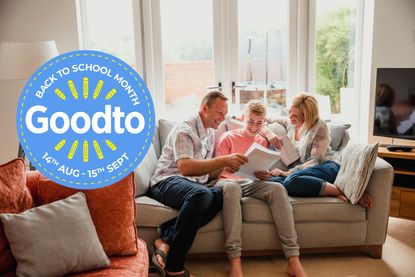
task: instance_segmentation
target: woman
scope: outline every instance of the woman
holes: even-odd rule
[[[317,100],[312,94],[306,93],[299,93],[293,100],[289,111],[289,115],[288,119],[276,120],[287,128],[287,134],[298,150],[300,157],[298,161],[289,166],[289,171],[284,171],[277,168],[271,171],[261,171],[256,174],[256,178],[282,183],[290,196],[307,197],[330,196],[334,196],[339,198],[346,202],[349,201],[334,183],[338,173],[340,166],[333,152],[330,147],[330,135],[329,130],[325,122],[319,118],[319,114]],[[263,133],[273,146],[280,149],[282,144],[281,139],[265,127]],[[369,208],[373,206],[373,198],[366,192],[357,204]]]

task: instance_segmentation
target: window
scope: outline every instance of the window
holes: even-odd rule
[[[324,101],[326,98],[327,104],[323,107],[328,110],[328,114],[343,114],[345,113],[346,103],[350,103],[353,93],[355,85],[356,38],[358,4],[356,0],[343,0],[339,1],[321,0],[316,0],[315,14],[316,18],[315,39],[314,92],[327,97],[319,97]]]
[[[230,113],[238,115],[246,102],[255,98],[264,99],[270,108],[278,111],[285,106],[287,73],[288,0],[262,0],[255,2],[244,0],[216,1],[208,0],[198,1],[184,0],[176,1],[160,0],[158,7],[157,2],[144,0],[145,7],[143,11],[144,25],[150,29],[143,41],[150,40],[157,44],[158,37],[148,35],[160,32],[160,51],[152,47],[156,70],[150,70],[148,75],[161,91],[159,101],[163,108],[160,114],[167,118],[180,119],[196,112],[201,99],[207,93],[207,87],[221,84],[220,88],[230,99]],[[162,61],[156,65],[159,55]],[[148,10],[152,16],[145,15]],[[157,72],[157,66],[162,69]]]
[[[116,1],[110,0],[79,0],[80,12],[80,17],[82,49],[86,49],[102,51],[118,57],[137,69],[135,62],[135,52],[133,27],[132,0],[120,0]]]
[[[187,0],[174,1],[168,0],[160,0],[161,33],[162,39],[163,75],[165,93],[164,97],[166,114],[171,118],[178,120],[194,114],[198,110],[201,100],[206,93],[206,88],[213,83],[213,36],[212,13],[212,5],[211,0],[199,0],[201,1]]]
[[[260,0],[256,1],[242,0],[238,0],[238,7],[238,81],[239,89],[237,90],[236,101],[239,106],[239,111],[243,109],[245,103],[252,99],[264,99],[267,104],[269,112],[273,111],[280,112],[280,109],[286,106],[287,76],[287,65],[288,55],[287,48],[288,26],[288,4],[287,0]]]

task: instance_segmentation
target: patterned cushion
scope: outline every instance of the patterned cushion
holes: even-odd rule
[[[369,179],[372,173],[377,156],[378,147],[378,143],[372,145],[351,140],[342,152],[340,165],[340,169],[335,181],[335,185],[345,194],[352,204],[356,204],[363,194],[369,181]]]

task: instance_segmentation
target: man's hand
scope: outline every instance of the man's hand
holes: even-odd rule
[[[267,180],[271,177],[272,177],[271,173],[267,170],[262,170],[260,171],[255,171],[254,173],[255,177],[256,177],[261,180]]]
[[[280,137],[276,135],[274,136],[269,139],[269,143],[277,149],[281,149],[281,148],[283,145],[281,137]]]
[[[230,155],[223,156],[225,164],[226,170],[231,173],[234,173],[238,171],[241,165],[242,165],[249,161],[248,160],[247,157],[241,154],[228,154]]]
[[[281,170],[278,168],[276,168],[269,173],[273,176],[282,176],[286,177],[290,174],[288,173],[290,172]]]

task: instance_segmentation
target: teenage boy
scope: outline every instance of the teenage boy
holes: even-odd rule
[[[276,229],[278,235],[285,255],[288,259],[287,273],[291,276],[308,276],[301,264],[299,257],[299,249],[292,210],[286,190],[280,183],[245,179],[235,176],[233,171],[225,169],[219,178],[225,178],[223,189],[224,204],[223,211],[223,217],[225,233],[225,247],[230,263],[230,277],[238,277],[243,276],[241,261],[242,242],[241,237],[242,218],[240,201],[242,197],[253,197],[265,201],[269,206]],[[244,114],[242,116],[243,128],[226,132],[219,138],[216,148],[216,157],[225,156],[231,154],[244,154],[254,142],[268,148],[268,141],[262,136],[259,133],[265,121],[266,113],[266,107],[261,101],[251,101],[247,103]],[[255,172],[258,177],[262,172]]]

